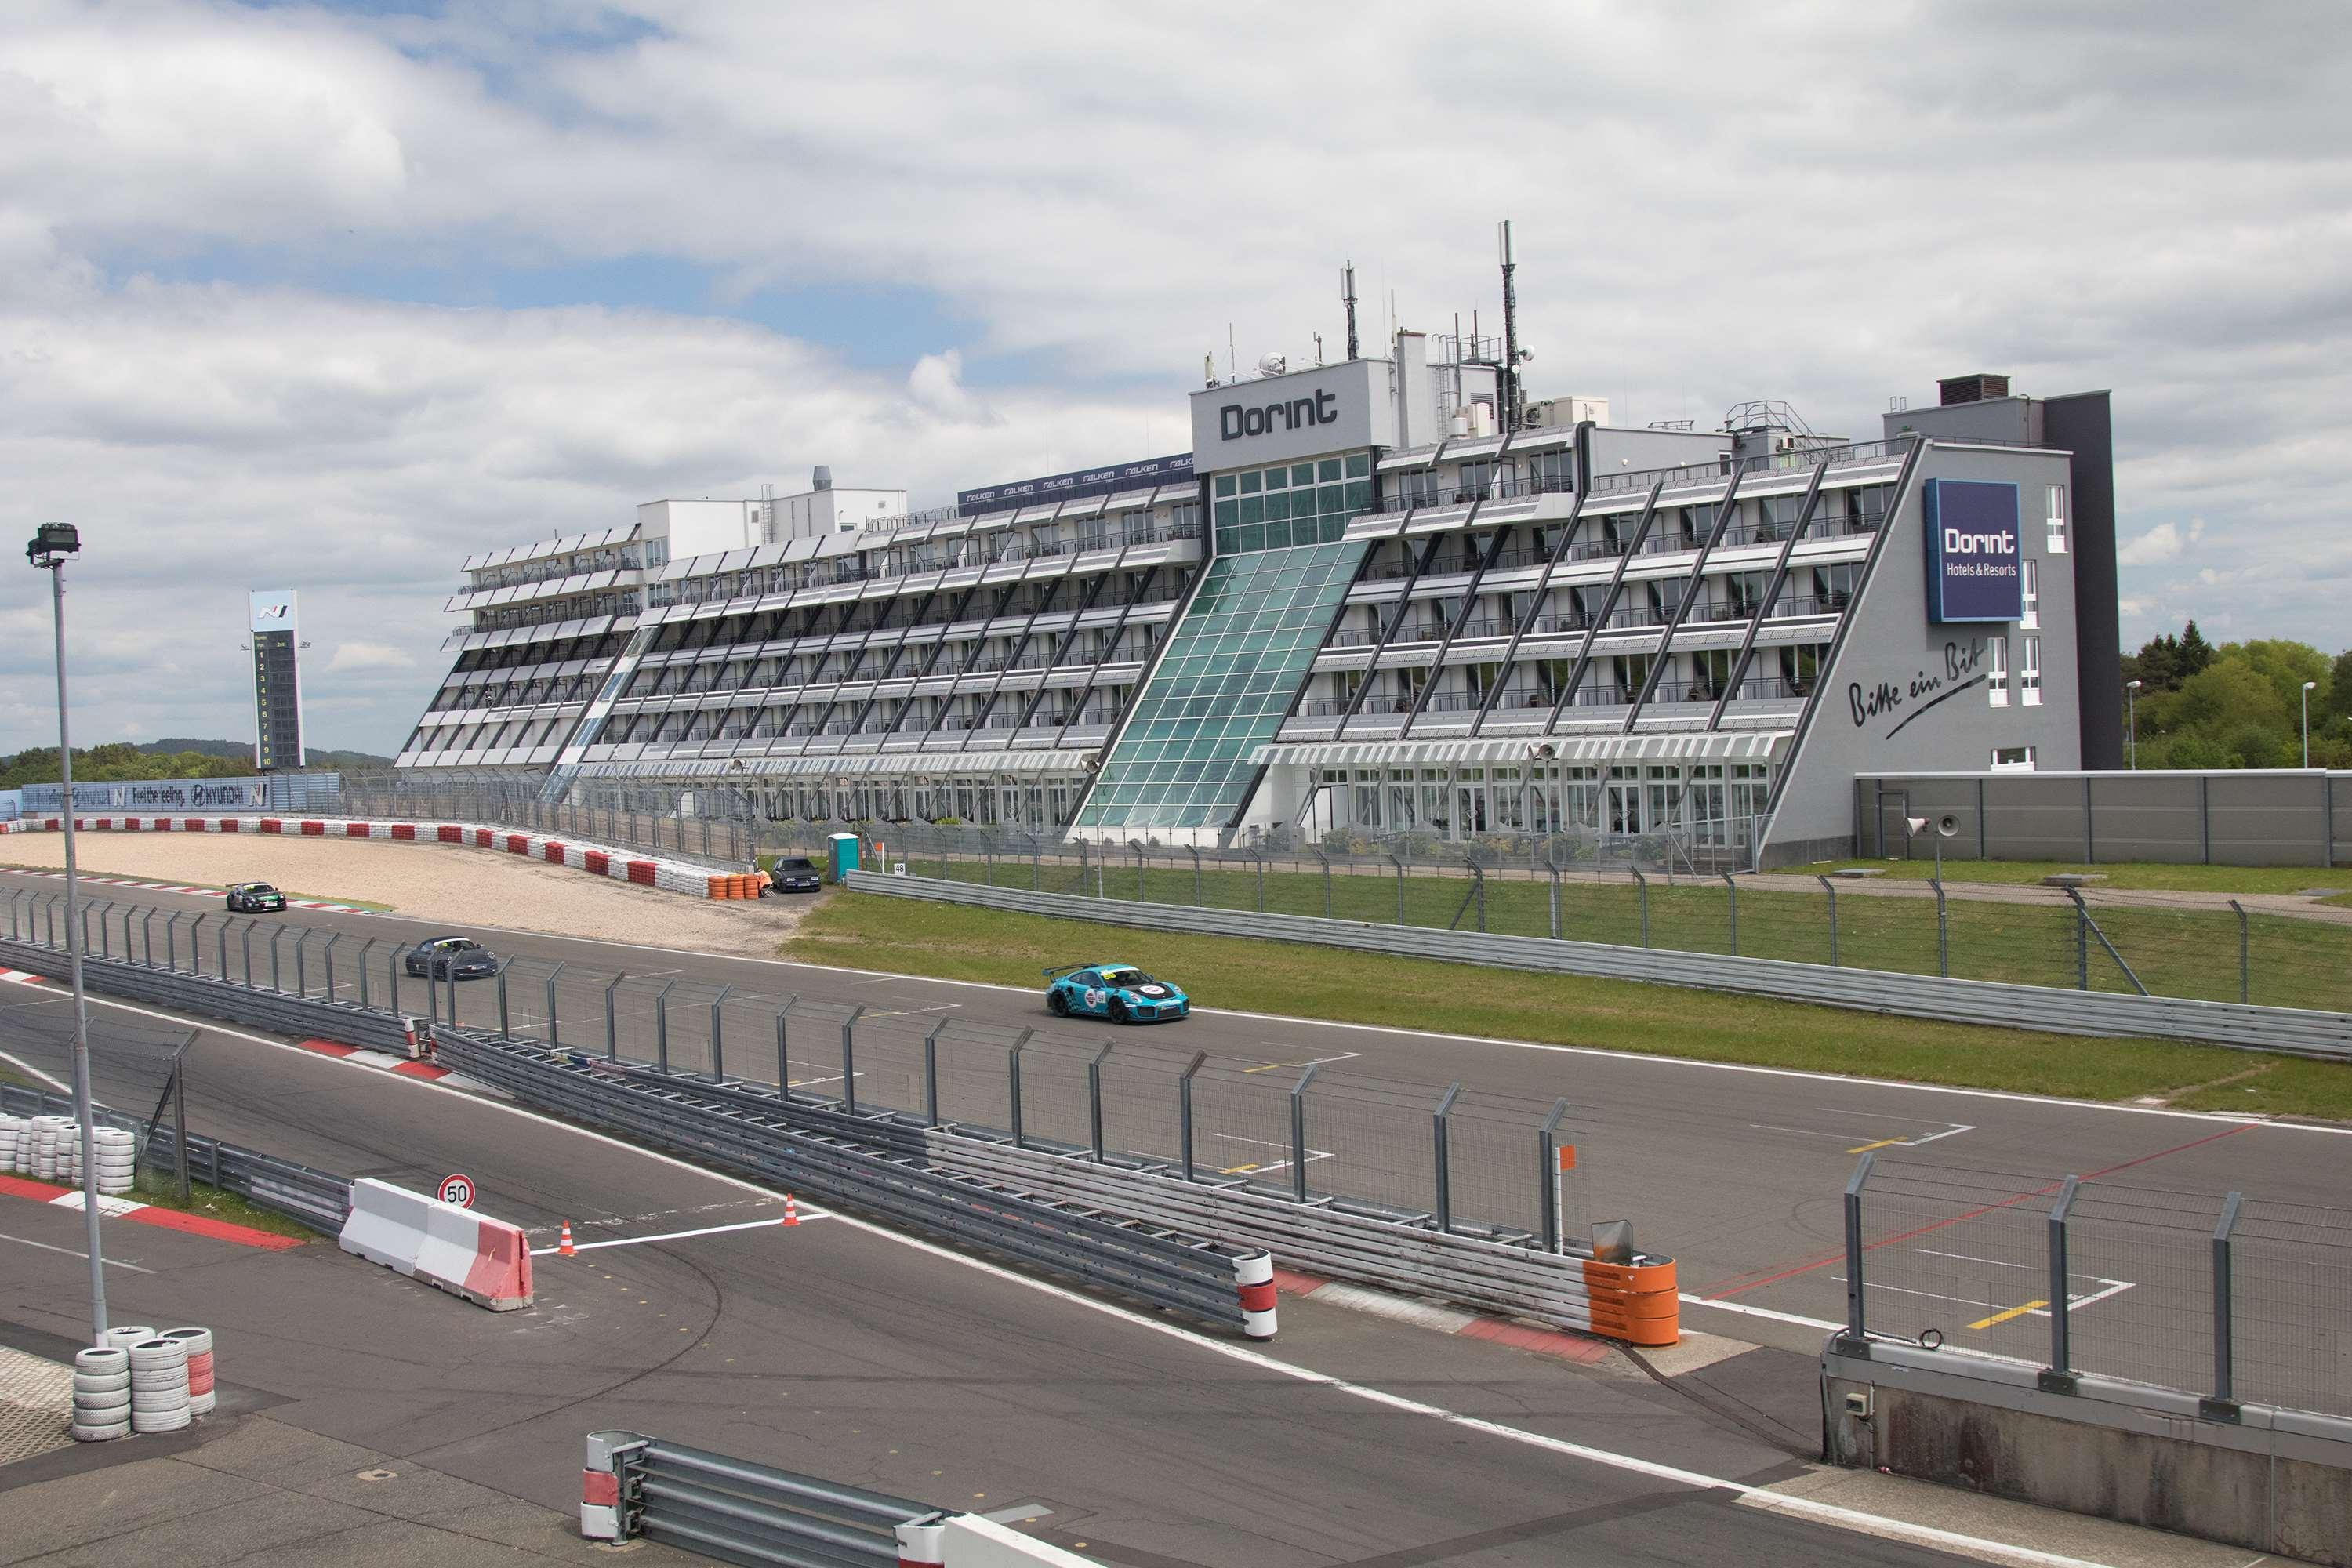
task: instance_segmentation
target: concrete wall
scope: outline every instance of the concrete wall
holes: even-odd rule
[[[1960,832],[1944,844],[1946,858],[2036,859],[2095,864],[2141,861],[2184,864],[2352,866],[2352,773],[2233,770],[2198,772],[1862,773],[1854,779],[1853,854],[1872,858],[1928,858],[1936,848],[1924,836],[1906,847],[1903,817],[1957,817]]]
[[[1849,1342],[1833,1338],[1822,1359],[1823,1457],[1826,1463],[1875,1469],[2345,1568],[2352,1564],[2352,1421],[2252,1405],[2216,1410],[2189,1394],[2083,1377],[2073,1393],[2046,1391],[2032,1368],[1872,1342],[1865,1357],[1844,1352]],[[1850,1394],[1867,1400],[1867,1414],[1849,1408]]]

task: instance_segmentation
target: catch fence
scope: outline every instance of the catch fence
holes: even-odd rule
[[[951,1124],[1032,1149],[1181,1173],[1185,1180],[1357,1211],[1461,1235],[1559,1251],[1595,1216],[1562,1216],[1554,1209],[1551,1148],[1587,1136],[1600,1122],[1591,1109],[1475,1089],[1381,1080],[1300,1058],[1216,1059],[1185,1046],[1182,1027],[1088,1033],[1077,1019],[1020,1029],[967,1022],[947,1008],[856,1007],[669,973],[631,974],[533,957],[505,958],[493,977],[457,981],[409,972],[409,943],[259,918],[171,910],[119,900],[83,901],[86,952],[158,971],[219,977],[269,992],[412,1016],[714,1081],[776,1086],[852,1110],[887,1110],[928,1125]],[[16,940],[61,948],[62,894],[22,889],[0,900],[0,928]]]
[[[2250,1403],[2352,1416],[2352,1211],[2227,1194],[2221,1196],[1878,1159],[1864,1153],[1845,1192],[1845,1258],[1836,1276],[1847,1286],[1848,1333],[1947,1347],[2040,1365],[2053,1384],[2074,1374],[2099,1374],[2200,1394],[2215,1409]]]

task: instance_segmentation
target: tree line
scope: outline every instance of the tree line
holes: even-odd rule
[[[2122,679],[2142,683],[2133,706],[2137,710],[2137,765],[2144,769],[2292,768],[2303,765],[2304,682],[2309,681],[2310,766],[2352,769],[2352,649],[2330,657],[2309,644],[2285,639],[2259,639],[2213,646],[2191,619],[2180,633],[2156,637],[2122,659]]]
[[[148,753],[128,742],[73,749],[73,767],[77,784],[253,775],[257,771],[249,757],[226,757],[193,751]],[[54,784],[61,777],[57,747],[24,749],[0,763],[0,788],[18,788],[27,784]]]

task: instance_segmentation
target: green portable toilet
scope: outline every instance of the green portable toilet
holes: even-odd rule
[[[845,879],[845,873],[859,868],[859,839],[856,834],[845,832],[830,835],[828,862],[832,880],[838,885]]]

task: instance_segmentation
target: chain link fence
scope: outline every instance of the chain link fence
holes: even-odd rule
[[[2042,1366],[2053,1373],[2095,1373],[2233,1401],[2352,1415],[2352,1210],[2268,1202],[2234,1194],[2221,1196],[1878,1159],[1866,1153],[1846,1192],[1846,1258],[1835,1276],[1848,1287],[1849,1331],[1957,1348]]]

